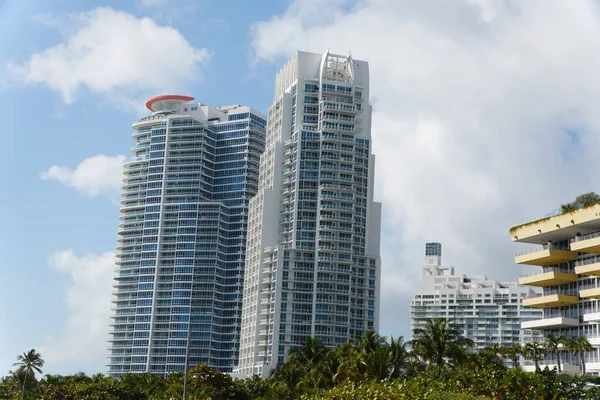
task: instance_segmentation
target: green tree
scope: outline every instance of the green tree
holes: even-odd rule
[[[261,379],[260,375],[254,375],[247,378],[241,382],[248,396],[252,400],[261,399],[268,394],[269,390],[269,382],[265,380]]]
[[[274,384],[272,389],[276,389],[278,391],[283,391],[283,388],[286,388],[292,398],[296,398],[298,396],[300,383],[306,375],[306,370],[296,362],[286,362],[277,366],[273,372],[271,378]]]
[[[475,344],[472,340],[462,336],[460,330],[453,326],[445,319],[439,319],[435,320],[429,320],[424,328],[418,328],[414,329],[413,334],[414,339],[409,342],[416,354],[424,361],[435,366],[438,378],[448,361],[455,362],[465,358],[468,349]]]
[[[338,349],[327,352],[324,358],[311,369],[301,380],[300,385],[303,389],[326,388],[335,386],[337,374],[342,361],[341,355]]]
[[[390,358],[389,359],[389,379],[395,379],[407,376],[410,366],[410,360],[411,356],[407,348],[407,344],[402,337],[398,337],[396,340],[391,336],[389,347]]]
[[[491,346],[483,349],[477,353],[470,354],[467,361],[462,367],[473,368],[477,370],[498,370],[506,368],[503,361],[504,352],[502,347],[496,343]]]
[[[294,362],[302,366],[307,371],[311,369],[324,358],[328,350],[321,342],[318,338],[311,337],[307,337],[302,343],[300,347],[295,347],[290,350],[288,354],[288,359],[292,362]]]
[[[550,333],[546,338],[545,345],[547,352],[555,356],[557,360],[557,371],[559,374],[562,372],[561,367],[561,361],[560,357],[561,353],[565,347],[568,342],[568,338],[566,336],[562,335],[557,336]]]
[[[503,352],[504,356],[508,358],[511,361],[513,369],[518,367],[518,363],[519,355],[521,355],[523,351],[521,345],[517,343],[514,343],[511,345],[503,348]]]
[[[538,373],[540,370],[539,365],[539,361],[545,357],[546,351],[545,347],[541,342],[533,341],[526,344],[523,349],[525,355],[533,361],[535,366],[535,369]]]
[[[594,192],[589,192],[577,196],[573,202],[567,203],[561,205],[561,212],[569,212],[574,211],[580,208],[586,207],[600,202],[600,196]]]
[[[119,379],[118,386],[127,392],[138,394],[139,399],[155,398],[166,391],[168,385],[168,381],[161,377],[147,373],[137,374],[128,373]],[[93,379],[100,379],[102,378],[94,376]]]
[[[580,368],[582,375],[586,375],[585,353],[593,350],[594,348],[589,342],[585,336],[582,336],[575,339],[570,339],[567,344],[568,350],[574,355],[579,357],[580,364]]]
[[[42,368],[44,364],[44,361],[39,353],[34,349],[30,349],[29,351],[22,354],[17,357],[17,362],[12,365],[17,367],[19,371],[23,371],[25,375],[24,375],[21,393],[21,400],[23,400],[25,396],[26,383],[28,378],[35,380],[35,373],[42,373]]]
[[[243,394],[239,392],[239,386],[235,385],[231,376],[206,365],[200,364],[189,370],[189,385],[191,398],[216,400],[237,399],[245,398]]]

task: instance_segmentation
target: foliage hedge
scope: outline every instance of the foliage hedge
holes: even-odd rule
[[[473,396],[468,394],[454,393],[445,391],[440,383],[434,380],[423,380],[413,379],[408,381],[384,382],[372,382],[365,384],[359,384],[351,383],[339,386],[331,390],[321,392],[310,395],[305,395],[300,398],[303,400],[345,400],[366,399],[389,400],[483,400],[486,398]]]

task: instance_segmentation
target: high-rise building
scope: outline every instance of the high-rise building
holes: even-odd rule
[[[380,259],[379,253],[381,205],[373,200],[374,157],[371,153],[371,107],[369,103],[369,67],[367,62],[354,60],[351,56],[298,52],[277,75],[273,103],[268,112],[267,144],[261,160],[258,192],[250,204],[239,367],[234,371],[241,376],[256,374],[267,375],[274,366],[284,361],[289,350],[310,336],[318,338],[327,346],[339,345],[370,330],[378,330],[379,311]]]
[[[533,266],[535,270],[532,274],[519,278],[519,284],[541,287],[544,292],[523,300],[523,305],[543,310],[543,316],[537,319],[523,324],[523,328],[543,330],[545,334],[564,335],[573,338],[586,336],[595,349],[583,355],[587,371],[600,373],[600,261],[600,205],[595,204],[579,209],[553,212],[543,218],[511,228],[510,235],[513,242],[532,244],[536,246],[515,256],[516,264]],[[578,371],[579,359],[565,352],[563,363],[564,369]],[[542,364],[554,364],[557,362],[548,355]]]
[[[521,324],[527,321],[542,318],[542,311],[522,306],[521,300],[541,293],[540,289],[518,286],[517,282],[501,282],[490,280],[485,276],[476,276],[456,275],[454,267],[441,265],[442,247],[440,243],[427,243],[425,264],[422,268],[422,283],[421,290],[413,296],[411,303],[411,329],[423,327],[429,320],[443,318],[448,320],[461,331],[462,335],[473,340],[475,344],[474,349],[480,350],[495,343],[505,346],[515,343],[524,344],[533,340],[541,340],[543,337],[540,331],[530,329],[521,329]]]
[[[125,163],[115,278],[109,356],[109,374],[116,378],[127,372],[147,372],[160,375],[183,370],[187,359],[191,366],[202,363],[230,373],[238,357],[248,205],[249,199],[257,193],[260,154],[264,151],[266,119],[262,114],[246,106],[213,107],[192,102],[192,97],[173,95],[153,97],[145,105],[153,113],[133,124],[133,158]]]

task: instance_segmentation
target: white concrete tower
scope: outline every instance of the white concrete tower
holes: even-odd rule
[[[239,365],[234,372],[241,376],[256,374],[267,376],[277,363],[283,362],[289,350],[310,336],[318,337],[326,346],[339,345],[370,330],[378,330],[379,313],[381,204],[373,201],[374,157],[371,153],[371,107],[369,103],[369,67],[367,62],[354,60],[349,56],[298,52],[277,75],[273,103],[268,112],[266,152],[261,157],[258,194],[250,201]]]
[[[185,369],[185,365],[207,364],[224,372],[231,372],[237,362],[242,300],[243,271],[245,262],[246,226],[249,200],[258,190],[259,159],[265,144],[265,116],[247,106],[212,107],[192,101],[193,97],[177,95],[164,95],[150,98],[146,104],[151,113],[133,124],[133,139],[132,158],[125,162],[114,286],[113,308],[110,332],[108,370],[112,377],[119,378],[127,373],[150,373],[164,376]]]

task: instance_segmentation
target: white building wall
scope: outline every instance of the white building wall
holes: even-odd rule
[[[425,257],[427,264],[422,267],[422,287],[413,297],[411,304],[411,329],[424,326],[428,320],[444,318],[449,320],[462,331],[462,335],[475,341],[475,350],[480,350],[495,343],[506,346],[516,343],[524,344],[533,340],[543,340],[543,334],[539,330],[521,329],[521,322],[542,318],[543,310],[521,306],[521,300],[542,292],[538,289],[519,286],[514,282],[501,282],[490,280],[485,276],[476,276],[456,275],[453,267],[441,266],[441,255]]]

